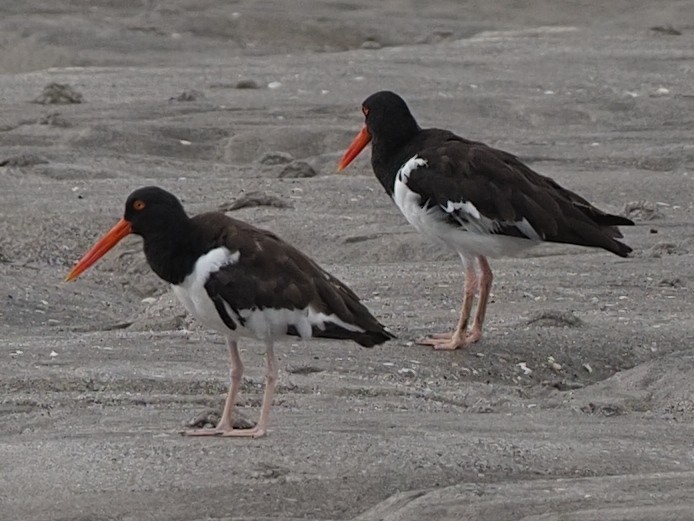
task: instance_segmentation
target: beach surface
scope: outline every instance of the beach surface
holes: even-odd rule
[[[25,0],[0,3],[0,519],[40,521],[233,520],[411,521],[420,520],[645,521],[694,519],[694,146],[694,12],[689,1],[482,2],[366,1],[54,1]],[[167,286],[147,268],[139,237],[128,238],[73,284],[62,281],[71,265],[121,217],[127,194],[144,185],[158,185],[178,195],[191,214],[218,209],[280,235],[350,285],[399,339],[372,349],[334,340],[278,343],[281,372],[268,436],[258,440],[181,437],[187,424],[214,422],[225,397],[228,374],[223,338],[187,317]],[[632,217],[637,226],[622,229],[634,253],[626,260],[605,252],[563,245],[542,245],[519,259],[493,259],[495,277],[484,339],[467,350],[436,352],[413,343],[420,336],[453,328],[462,298],[463,273],[458,257],[419,235],[405,221],[372,174],[367,152],[339,175],[336,163],[364,122],[359,105],[370,93],[386,89],[401,93],[422,125],[441,127],[508,151],[603,209]],[[245,340],[241,345],[246,371],[237,412],[251,421],[257,419],[263,384],[263,345]]]

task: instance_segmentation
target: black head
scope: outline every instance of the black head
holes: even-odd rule
[[[368,97],[362,104],[362,111],[365,116],[365,124],[375,146],[380,141],[385,141],[398,145],[402,145],[414,136],[420,128],[404,100],[398,95],[390,91],[380,91]]]
[[[175,233],[176,226],[188,218],[180,201],[172,194],[158,187],[148,186],[137,190],[131,193],[127,199],[123,218],[131,224],[132,233],[145,237],[152,234]]]
[[[144,240],[144,251],[150,266],[162,279],[175,284],[180,283],[193,268],[199,252],[190,247],[191,229],[191,221],[187,216],[179,200],[169,192],[157,187],[145,187],[135,191],[128,197],[123,218],[94,244],[90,250],[83,256],[67,275],[66,280],[74,280],[115,246],[121,240],[132,233],[142,236]]]

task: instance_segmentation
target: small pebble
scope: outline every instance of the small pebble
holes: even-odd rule
[[[27,153],[14,156],[8,158],[0,161],[0,166],[5,167],[27,167],[36,165],[41,164],[46,164],[49,162],[38,155],[32,154]]]
[[[318,172],[310,165],[302,161],[296,161],[286,166],[279,175],[280,178],[309,178],[317,176]]]
[[[260,84],[254,80],[250,79],[245,79],[237,82],[235,86],[236,89],[258,89],[260,88]]]
[[[365,40],[361,45],[361,49],[370,50],[374,50],[381,49],[382,45],[378,42],[374,40]]]
[[[293,162],[293,156],[287,152],[279,151],[272,151],[268,152],[262,156],[259,162],[264,165],[274,165],[287,164]]]
[[[199,98],[204,97],[202,93],[196,90],[193,89],[189,90],[185,90],[177,96],[173,97],[168,100],[172,101],[187,102],[194,101]]]
[[[532,373],[534,371],[530,368],[529,368],[525,362],[520,362],[522,363],[515,364],[525,373],[523,374],[528,375]]]
[[[33,103],[44,104],[68,104],[83,103],[83,96],[68,84],[50,83],[44,88],[42,93],[38,97],[33,100]]]

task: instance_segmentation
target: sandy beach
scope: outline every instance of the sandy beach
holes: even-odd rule
[[[694,12],[689,1],[481,2],[365,1],[45,1],[29,0],[0,6],[0,519],[33,521],[240,520],[402,521],[433,520],[617,521],[694,520],[694,142]],[[279,234],[350,285],[399,339],[371,349],[339,341],[279,342],[280,381],[268,437],[256,440],[181,437],[185,425],[215,420],[222,408],[228,377],[223,337],[196,324],[146,264],[139,237],[128,238],[75,283],[62,281],[72,264],[121,217],[127,194],[144,185],[159,185],[179,196],[190,213],[217,210]],[[436,353],[413,342],[424,334],[451,328],[457,319],[464,278],[458,257],[423,238],[401,216],[372,173],[367,153],[338,175],[337,162],[364,121],[359,106],[369,94],[387,88],[404,96],[421,125],[440,127],[508,151],[604,210],[632,217],[637,226],[622,229],[634,253],[626,260],[605,252],[564,245],[541,245],[520,259],[493,259],[495,279],[484,338],[470,349]],[[245,340],[241,345],[246,370],[238,414],[255,421],[262,397],[263,344]]]

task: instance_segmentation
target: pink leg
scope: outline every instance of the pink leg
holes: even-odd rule
[[[215,428],[207,429],[196,429],[185,431],[183,434],[187,436],[215,436],[228,433],[234,429],[232,418],[233,410],[239,390],[244,369],[243,364],[241,360],[236,341],[228,338],[226,340],[229,353],[230,363],[230,384],[221,419]]]
[[[466,338],[466,342],[471,343],[478,342],[481,338],[488,300],[492,285],[493,279],[493,274],[490,265],[485,257],[479,255],[478,260],[481,274],[480,281],[480,291],[476,313],[471,331]]]
[[[236,437],[251,437],[256,438],[264,436],[267,432],[267,427],[269,423],[269,417],[273,399],[278,379],[278,367],[274,352],[272,339],[266,342],[266,360],[267,364],[266,371],[266,378],[264,394],[261,409],[260,418],[256,426],[250,429],[237,429],[224,432],[221,435],[225,437],[229,436]]]
[[[434,334],[417,341],[418,344],[431,346],[436,350],[453,350],[464,347],[469,343],[465,333],[471,312],[474,299],[478,284],[474,261],[461,256],[465,267],[465,283],[463,303],[458,323],[455,330],[452,334]]]

